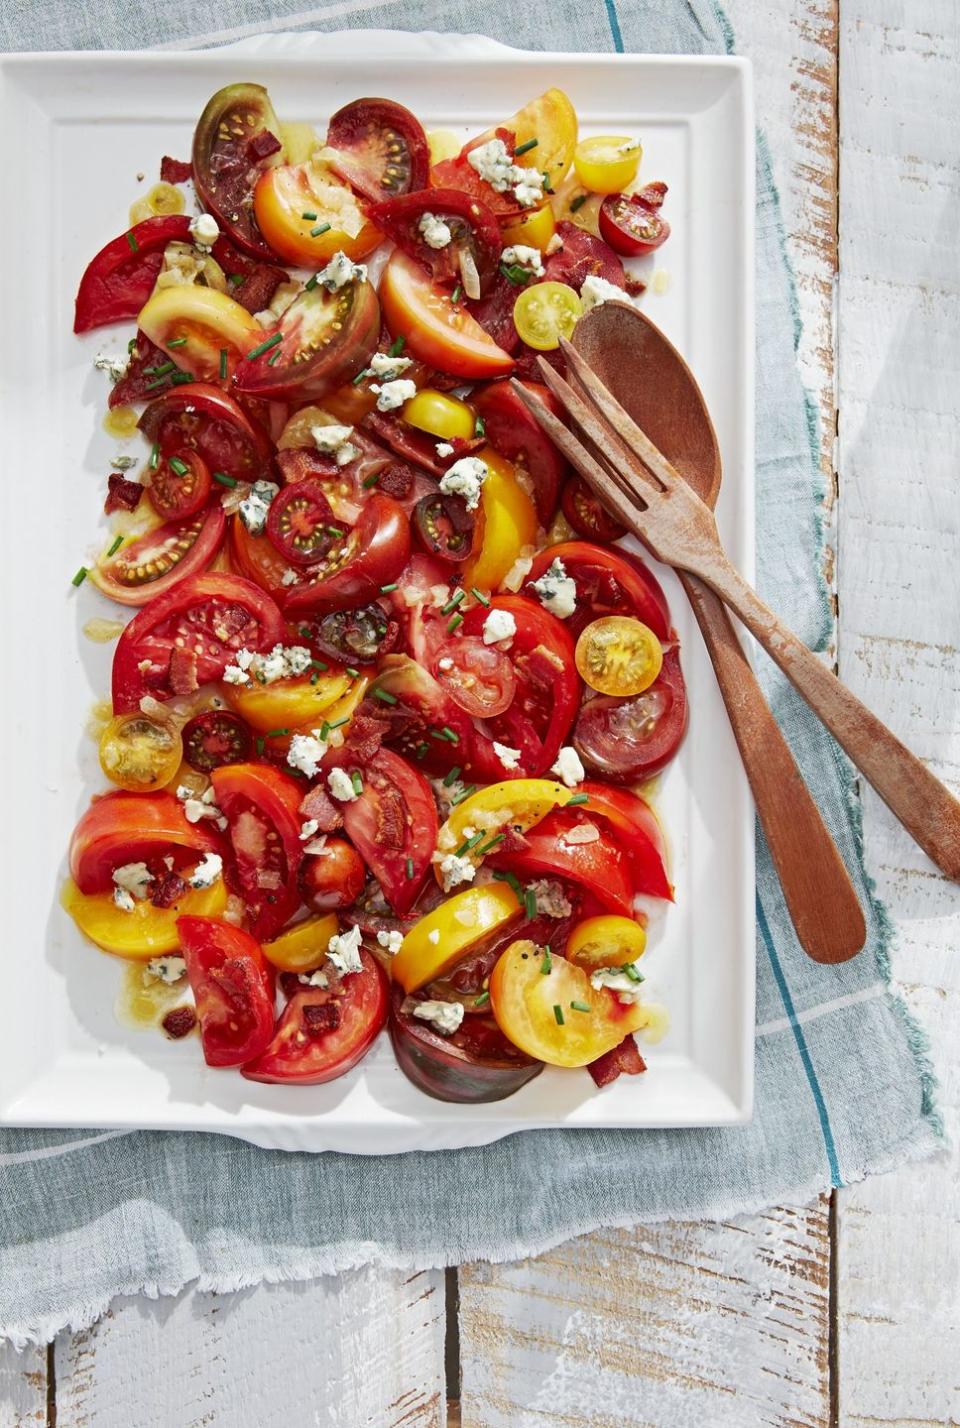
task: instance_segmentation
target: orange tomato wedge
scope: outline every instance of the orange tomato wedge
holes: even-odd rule
[[[429,274],[398,248],[391,256],[383,272],[379,290],[381,308],[388,327],[394,336],[403,335],[406,341],[405,350],[434,368],[468,378],[482,379],[505,375],[514,368],[513,358],[498,346],[462,305],[452,303],[451,297],[433,284]]]

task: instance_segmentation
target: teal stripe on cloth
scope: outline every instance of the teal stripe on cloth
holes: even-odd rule
[[[721,1218],[775,1203],[801,1203],[832,1184],[847,1183],[935,1150],[941,1133],[921,1034],[887,990],[891,926],[873,894],[862,864],[859,813],[849,767],[813,716],[766,659],[758,670],[774,711],[844,857],[868,917],[868,947],[860,957],[842,967],[818,967],[798,947],[763,838],[758,836],[757,1040],[755,1114],[749,1126],[693,1131],[544,1131],[519,1134],[485,1148],[381,1158],[271,1153],[217,1135],[0,1131],[0,1336],[44,1341],[65,1325],[89,1324],[118,1293],[174,1293],[192,1281],[204,1289],[232,1289],[266,1280],[302,1279],[367,1263],[416,1268],[478,1259],[515,1259],[594,1228],[666,1219]],[[302,0],[218,0],[215,33],[205,33],[192,0],[134,7],[122,0],[8,0],[0,9],[0,46],[7,49],[126,48],[220,44],[262,30],[396,27],[485,34],[515,46],[537,50],[723,54],[734,46],[729,24],[711,0],[559,0],[545,7],[515,0],[334,0],[306,9]],[[769,154],[761,142],[757,167],[757,577],[761,594],[813,648],[825,640],[831,616],[822,579],[815,413],[796,371],[798,316]]]

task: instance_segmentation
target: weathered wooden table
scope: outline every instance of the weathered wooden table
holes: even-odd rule
[[[19,1356],[0,1348],[0,1428],[40,1423],[66,1428],[445,1428],[733,1428],[960,1424],[960,1193],[956,1157],[893,1173],[812,1204],[723,1224],[681,1224],[596,1233],[527,1262],[412,1275],[363,1270],[312,1284],[269,1286],[232,1296],[120,1301],[96,1327]],[[755,61],[759,121],[771,139],[804,322],[801,357],[806,382],[820,395],[831,548],[826,574],[837,595],[836,653],[842,676],[954,787],[960,785],[960,108],[960,5],[957,0],[731,0],[740,49]],[[869,866],[898,921],[894,972],[906,998],[930,1032],[946,1118],[956,1129],[960,1030],[960,902],[868,790],[864,818]]]

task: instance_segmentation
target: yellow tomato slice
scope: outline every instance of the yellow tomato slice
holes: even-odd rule
[[[628,918],[612,915],[600,915],[583,920],[575,926],[568,940],[565,953],[568,960],[589,970],[607,967],[618,967],[634,962],[644,953],[646,946],[646,932],[642,925]]]
[[[646,1026],[650,1018],[647,1008],[638,1003],[622,1004],[607,988],[593,989],[588,972],[526,939],[512,943],[499,958],[490,977],[491,1009],[501,1030],[519,1049],[548,1064],[566,1067],[582,1067],[616,1046],[629,1034]]]
[[[406,935],[399,951],[390,964],[391,973],[408,994],[443,976],[476,944],[521,915],[520,903],[510,887],[502,883],[493,883],[483,887],[470,888],[456,894],[419,920]]]
[[[220,380],[221,352],[226,351],[228,371],[232,373],[238,361],[263,339],[263,331],[252,315],[231,297],[212,288],[179,284],[156,291],[141,310],[138,319],[138,326],[153,343],[169,354],[179,367],[201,380]]]
[[[577,176],[582,184],[588,189],[603,195],[620,192],[631,184],[636,176],[642,155],[642,147],[639,141],[628,135],[602,135],[585,139],[576,146],[574,164]]]
[[[569,170],[577,144],[578,124],[575,108],[566,93],[557,88],[551,88],[530,102],[505,121],[502,126],[514,134],[517,150],[536,138],[537,145],[518,155],[516,161],[519,165],[536,169],[549,175],[551,187],[556,188]],[[475,143],[493,139],[495,130],[488,130]]]
[[[556,222],[569,221],[596,237],[600,237],[599,228],[599,212],[604,196],[598,193],[591,193],[581,182],[575,172],[571,172],[551,199],[551,206]]]
[[[556,231],[556,223],[553,211],[549,205],[545,205],[503,226],[501,232],[504,246],[521,245],[535,247],[543,253]]]
[[[189,890],[174,907],[161,909],[144,900],[136,900],[132,911],[124,911],[115,904],[112,893],[83,894],[72,880],[68,878],[61,895],[61,903],[83,933],[103,951],[129,960],[144,961],[179,949],[176,921],[182,915],[221,917],[226,908],[227,890],[221,877],[208,889]]]
[[[444,440],[450,441],[454,438],[470,439],[474,436],[475,416],[471,408],[464,402],[456,398],[430,388],[423,388],[405,404],[402,414],[403,420],[408,424]]]
[[[182,757],[182,741],[179,731],[171,721],[136,711],[117,716],[110,721],[100,738],[99,757],[102,771],[117,787],[136,792],[150,792],[166,785],[178,770]]]
[[[476,514],[473,552],[465,567],[464,584],[467,588],[475,586],[483,590],[494,590],[499,586],[526,546],[531,546],[535,540],[538,522],[535,507],[531,498],[518,481],[513,466],[489,447],[484,447],[476,454],[487,465],[488,475],[482,484],[480,505]]]
[[[442,854],[453,852],[475,834],[482,831],[492,837],[507,824],[526,832],[554,808],[565,805],[573,795],[573,791],[553,780],[532,778],[511,780],[490,785],[473,794],[454,807],[438,834],[438,848]],[[475,850],[489,840],[483,839],[464,855],[477,865],[482,860]],[[435,865],[437,880],[442,881],[439,865]]]
[[[591,688],[602,694],[626,697],[642,693],[654,683],[660,673],[663,660],[663,650],[659,640],[652,630],[638,619],[626,616],[608,616],[592,621],[581,633],[576,644],[575,657],[579,674]]]
[[[275,939],[262,945],[264,957],[278,969],[298,973],[311,971],[319,967],[325,960],[330,939],[338,932],[338,921],[335,914],[329,913],[319,916],[310,917],[290,928]]]
[[[574,289],[567,284],[553,281],[545,281],[530,285],[521,291],[514,304],[514,323],[521,340],[537,351],[549,351],[558,348],[561,337],[569,339],[582,312],[581,299]]]
[[[355,261],[364,258],[382,241],[382,235],[366,219],[352,190],[322,164],[315,162],[268,167],[261,175],[254,190],[254,212],[263,235],[270,247],[289,262],[320,268],[339,250]]]
[[[321,674],[314,684],[309,676],[283,679],[263,686],[254,682],[247,686],[223,685],[223,693],[231,707],[259,734],[278,729],[295,730],[319,725],[335,702],[351,688],[351,677],[342,671],[331,671]]]

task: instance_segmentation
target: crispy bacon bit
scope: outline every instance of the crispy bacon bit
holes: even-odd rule
[[[161,158],[160,173],[161,182],[173,184],[181,184],[192,178],[193,174],[192,162],[186,161],[181,161],[165,155]]]
[[[118,473],[109,473],[108,478],[108,491],[104,505],[104,512],[109,515],[119,510],[134,511],[138,505],[143,494],[144,487],[138,482],[131,481]]]
[[[337,1029],[341,1022],[341,1011],[339,1002],[332,1000],[321,1002],[309,1002],[302,1007],[301,1012],[303,1030],[308,1036],[315,1037]]]
[[[258,162],[269,157],[278,152],[282,147],[280,140],[269,130],[265,129],[259,132],[250,139],[247,144],[247,153],[253,161]]]
[[[588,1069],[596,1085],[602,1087],[612,1083],[622,1074],[635,1075],[646,1071],[646,1065],[638,1049],[633,1035],[628,1035],[619,1045],[587,1065]]]
[[[662,181],[653,181],[642,188],[636,195],[644,204],[653,209],[659,209],[662,205],[668,191],[668,186]]]
[[[250,313],[257,313],[268,307],[277,289],[285,279],[283,274],[276,270],[267,266],[263,266],[244,278],[242,283],[231,288],[231,296]]]
[[[180,875],[172,871],[168,871],[154,880],[149,901],[157,908],[166,909],[174,906],[187,891],[187,885]]]
[[[641,279],[628,273],[625,278],[625,290],[629,296],[638,296],[643,294],[647,288],[647,284]]]
[[[183,1005],[175,1008],[167,1013],[160,1022],[165,1033],[172,1039],[181,1039],[191,1033],[197,1024],[197,1014],[195,1008],[189,1005]]]
[[[361,764],[366,764],[372,761],[390,730],[390,722],[358,710],[351,721],[347,734],[345,749],[349,751],[350,758]]]
[[[380,473],[378,481],[378,490],[396,499],[402,499],[408,495],[414,482],[414,473],[411,467],[402,462],[393,462]]]
[[[374,410],[364,415],[361,426],[378,441],[404,460],[429,472],[438,477],[444,474],[446,464],[436,456],[436,438],[409,426],[392,414]]]
[[[332,833],[340,827],[343,821],[341,812],[323,787],[319,784],[309,790],[300,804],[300,811],[305,820],[315,820],[318,825],[318,833]]]
[[[153,344],[142,332],[138,331],[126,374],[112,387],[108,400],[110,408],[147,400],[164,390],[162,386],[150,386],[158,381],[155,374],[146,369],[158,367],[169,360],[166,352]]]
[[[198,656],[192,651],[176,648],[171,653],[169,672],[169,684],[173,694],[187,694],[196,691],[199,686],[197,674]]]
[[[451,461],[473,454],[485,445],[485,437],[476,437],[467,439],[453,436],[449,444],[454,447],[453,456],[447,459]]]
[[[514,662],[517,673],[523,681],[531,687],[535,693],[550,698],[558,677],[563,669],[562,659],[543,645],[538,645],[526,654],[516,656]]]

